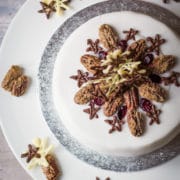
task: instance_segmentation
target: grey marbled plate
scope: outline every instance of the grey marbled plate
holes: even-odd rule
[[[78,158],[90,164],[103,169],[116,171],[118,172],[137,171],[142,170],[153,167],[163,163],[171,159],[180,153],[180,136],[176,137],[173,141],[164,147],[156,151],[149,154],[136,157],[125,157],[113,156],[101,154],[90,149],[79,143],[76,139],[72,137],[62,123],[58,115],[54,106],[52,95],[52,79],[54,66],[58,53],[66,40],[73,31],[90,19],[99,15],[112,12],[118,11],[122,11],[127,10],[145,14],[151,16],[156,19],[164,23],[171,28],[179,35],[180,33],[180,19],[170,12],[158,6],[148,3],[142,1],[134,0],[108,0],[110,1],[101,2],[86,8],[77,13],[62,24],[54,34],[50,40],[46,48],[42,57],[39,69],[39,85],[41,106],[43,113],[45,119],[51,130],[62,145],[63,145],[73,154]]]

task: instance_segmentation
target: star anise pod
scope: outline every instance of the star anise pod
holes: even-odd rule
[[[121,120],[119,120],[117,116],[113,116],[113,119],[112,120],[110,119],[105,120],[105,122],[111,126],[111,129],[109,130],[109,134],[113,133],[115,131],[119,131],[119,133],[122,129],[122,125],[125,123]]]
[[[87,52],[91,51],[95,53],[96,54],[101,51],[103,50],[102,47],[99,46],[100,41],[98,40],[100,39],[96,39],[94,42],[92,39],[88,39],[87,41],[87,45],[89,45],[89,46],[86,50]]]
[[[122,32],[125,34],[127,34],[125,38],[126,41],[132,40],[130,39],[136,40],[135,36],[139,33],[139,31],[132,28],[129,29],[131,30],[126,30]]]
[[[155,105],[152,105],[151,111],[147,112],[146,114],[150,119],[150,123],[148,124],[152,125],[154,123],[160,124],[159,116],[161,112],[161,110],[157,109]]]
[[[168,85],[173,84],[178,87],[180,86],[180,82],[178,80],[180,76],[180,73],[178,72],[172,71],[174,72],[171,72],[170,76],[166,77],[162,77],[161,79],[164,84],[164,85]]]
[[[163,0],[163,2],[167,4],[168,2],[169,4],[170,0]],[[176,2],[180,2],[180,0],[173,0]]]
[[[21,158],[23,158],[27,157],[27,158],[26,162],[29,163],[34,157],[39,158],[42,156],[38,153],[39,148],[36,147],[30,144],[28,146],[28,151],[25,153],[21,154]]]
[[[87,113],[88,115],[89,113],[89,119],[92,120],[94,118],[98,118],[98,114],[96,113],[102,108],[98,107],[95,107],[95,104],[93,100],[91,100],[89,104],[89,108],[83,110],[83,112]]]
[[[77,84],[79,88],[80,87],[89,80],[89,73],[87,72],[83,72],[82,70],[78,70],[77,73],[77,75],[70,76],[71,79],[76,80],[77,80]]]
[[[106,177],[106,179],[104,180],[110,180],[110,177]],[[96,177],[96,180],[100,180],[100,178],[98,177]]]
[[[49,4],[43,3],[45,2],[40,2],[40,3],[42,7],[42,9],[37,12],[41,13],[45,13],[47,18],[48,19],[49,19],[52,13],[55,12],[56,12],[55,5],[55,1],[50,2]]]
[[[158,55],[160,54],[160,46],[166,42],[166,40],[161,38],[161,37],[158,33],[157,35],[156,33],[155,38],[151,37],[147,37],[146,41],[147,40],[148,43],[149,41],[150,45],[147,49],[147,52],[155,52],[157,56]]]

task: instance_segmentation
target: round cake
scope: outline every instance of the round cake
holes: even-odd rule
[[[145,154],[153,151],[163,146],[174,138],[180,132],[180,116],[179,105],[180,107],[179,88],[173,85],[163,87],[168,93],[168,100],[164,103],[154,103],[162,112],[159,117],[160,121],[160,124],[149,125],[149,120],[146,119],[144,132],[142,136],[138,137],[131,135],[126,119],[121,131],[116,131],[110,134],[108,132],[110,128],[109,124],[105,123],[104,120],[109,119],[104,114],[102,110],[98,112],[99,119],[97,118],[90,120],[88,114],[83,112],[83,109],[88,107],[84,105],[77,105],[74,101],[74,96],[79,89],[74,81],[70,77],[75,74],[77,74],[77,69],[86,70],[80,61],[81,56],[88,53],[86,52],[87,46],[87,39],[91,39],[96,40],[99,36],[98,32],[99,28],[102,24],[110,24],[118,33],[122,39],[126,36],[123,31],[131,28],[139,30],[139,32],[136,36],[136,41],[146,37],[154,37],[157,33],[167,40],[161,47],[162,52],[168,55],[172,55],[176,57],[177,61],[176,66],[172,69],[177,72],[180,68],[179,58],[180,56],[180,52],[177,47],[180,45],[180,40],[178,36],[166,26],[160,22],[148,16],[131,12],[117,12],[115,13],[105,14],[94,18],[82,25],[71,34],[61,49],[55,64],[55,67],[53,77],[53,98],[55,103],[55,107],[63,123],[72,136],[78,140],[82,144],[92,149],[101,153],[114,155],[127,156],[132,156]]]

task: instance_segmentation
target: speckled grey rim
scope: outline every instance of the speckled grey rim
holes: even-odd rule
[[[156,151],[146,155],[135,157],[124,157],[105,155],[101,154],[90,149],[81,144],[75,139],[71,136],[62,123],[55,109],[52,96],[52,80],[54,65],[59,51],[70,34],[81,25],[90,19],[99,15],[112,12],[121,11],[127,10],[145,14],[151,16],[164,23],[174,30],[178,34],[180,34],[180,19],[170,12],[158,6],[148,3],[142,1],[132,0],[108,0],[110,1],[101,2],[86,8],[77,13],[60,26],[54,34],[50,40],[45,50],[41,60],[38,77],[39,77],[40,95],[41,106],[44,117],[51,130],[62,145],[63,145],[73,154],[80,159],[90,164],[103,169],[115,171],[119,172],[136,171],[142,170],[156,166],[165,162],[171,159],[180,153],[180,135],[177,137],[170,143],[164,147]]]

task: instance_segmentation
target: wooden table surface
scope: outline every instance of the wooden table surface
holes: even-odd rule
[[[0,131],[0,180],[29,180],[31,179],[29,176],[19,164],[15,158],[7,144],[7,143],[2,133],[1,128]],[[26,0],[0,0],[0,43],[1,45],[2,39],[7,29],[9,24],[17,11],[25,1]]]

